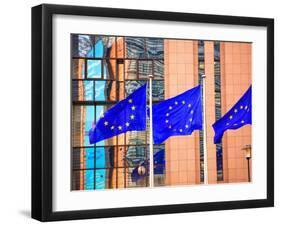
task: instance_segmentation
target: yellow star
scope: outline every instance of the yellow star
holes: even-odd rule
[[[107,120],[106,122],[105,120],[104,125],[107,126],[108,124]]]
[[[122,126],[118,126],[118,129],[121,130],[122,130]]]
[[[114,128],[114,126],[110,126],[112,127],[109,129],[113,130]]]
[[[131,99],[129,99],[129,103],[132,103],[134,101]]]
[[[171,125],[167,128],[171,129],[173,127]]]
[[[189,121],[192,122],[192,118],[190,118]]]
[[[188,104],[189,109],[191,106],[191,104]]]
[[[231,115],[228,117],[231,119],[234,117]]]
[[[226,123],[227,127],[229,124],[230,123]]]
[[[169,113],[167,113],[166,115],[168,118],[169,114]]]
[[[183,106],[185,103],[184,99],[182,102]]]
[[[249,107],[246,105],[245,108],[246,109]]]
[[[130,117],[132,120],[136,117],[134,115],[130,115]]]
[[[130,124],[131,123],[126,122],[126,123],[127,128]]]
[[[175,101],[175,105],[178,105],[178,103],[179,102]]]
[[[165,120],[166,123],[170,122],[168,121],[170,120]]]
[[[190,126],[186,125],[185,124],[185,128],[188,128]]]
[[[181,129],[178,131],[182,132],[184,130]]]
[[[236,113],[239,111],[236,109],[233,111]]]
[[[130,108],[134,111],[136,107],[134,106],[133,106]]]
[[[241,104],[240,109],[243,109],[243,106]]]
[[[195,111],[191,110],[190,114],[194,114],[192,113]]]
[[[172,106],[170,106],[169,109],[172,110]]]
[[[244,123],[246,121],[242,120],[241,123]]]

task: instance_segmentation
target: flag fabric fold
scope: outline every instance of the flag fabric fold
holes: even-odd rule
[[[146,89],[147,85],[145,84],[139,88],[131,94],[125,99],[119,102],[102,115],[97,123],[91,128],[89,132],[89,136],[90,144],[93,144],[98,142],[120,134],[124,133],[128,131],[139,131],[146,130]]]
[[[252,89],[251,85],[248,89],[233,107],[221,118],[213,124],[213,128],[215,132],[214,141],[215,144],[220,143],[222,139],[223,135],[226,130],[235,130],[243,126],[248,124],[252,124]]]
[[[193,130],[202,130],[202,109],[201,90],[201,86],[199,85],[177,96],[163,101],[157,104],[153,105],[153,136],[154,144],[158,144],[162,143],[171,136],[188,135],[192,134]]]
[[[133,182],[137,182],[139,179],[144,178],[144,177],[149,175],[149,161],[144,161],[138,166],[134,168],[131,174],[131,177]],[[165,153],[164,149],[161,149],[161,150],[155,153],[153,158],[154,160],[154,174],[164,174],[165,166]],[[140,170],[139,166],[140,167],[143,167],[144,171]]]

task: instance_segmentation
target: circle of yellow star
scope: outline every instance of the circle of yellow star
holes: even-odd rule
[[[129,122],[126,122],[126,123],[127,128],[130,124]]]
[[[118,126],[118,129],[121,130],[122,130],[122,126]]]
[[[130,108],[134,111],[136,107],[134,106],[133,106]]]
[[[131,99],[129,99],[129,103],[132,103],[134,101]]]
[[[130,115],[130,117],[132,120],[136,117],[134,115]]]
[[[107,120],[106,122],[105,120],[104,125],[107,126],[108,124]]]
[[[231,115],[228,117],[231,119],[234,117]]]

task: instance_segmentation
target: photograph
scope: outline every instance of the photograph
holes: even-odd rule
[[[68,190],[74,191],[116,189],[135,189],[177,186],[211,186],[215,184],[252,183],[252,151],[252,113],[252,42],[243,42],[223,40],[204,40],[113,35],[103,34],[90,34],[70,33],[71,69],[71,130],[70,171],[71,183]]]

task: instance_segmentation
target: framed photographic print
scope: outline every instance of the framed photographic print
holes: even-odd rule
[[[274,204],[274,19],[194,14],[183,13],[43,4],[32,8],[32,217],[41,221],[48,221],[141,215],[245,208],[268,207]]]

